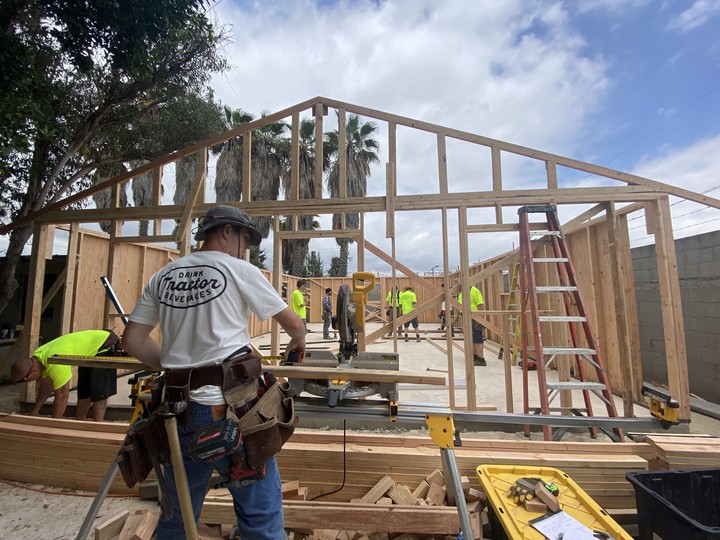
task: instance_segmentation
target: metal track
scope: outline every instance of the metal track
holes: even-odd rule
[[[307,398],[303,396],[295,398],[295,409],[300,418],[311,418],[323,420],[344,420],[380,422],[385,420],[389,427],[408,425],[425,425],[425,415],[430,414],[445,414],[452,415],[456,424],[460,423],[465,424],[471,429],[477,430],[485,425],[540,426],[549,425],[554,427],[575,428],[599,427],[604,428],[619,427],[628,430],[660,431],[664,429],[660,421],[652,417],[637,418],[568,416],[535,414],[529,415],[510,413],[453,411],[446,407],[415,403],[399,403],[396,423],[390,419],[388,403],[378,400],[342,401],[334,408],[328,407],[326,401],[318,398]]]

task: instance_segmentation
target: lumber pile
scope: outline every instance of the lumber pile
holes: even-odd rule
[[[708,468],[720,468],[720,439],[715,437],[692,435],[647,434],[644,438],[652,453],[649,459],[649,470],[674,470]]]
[[[361,498],[385,475],[389,475],[398,483],[409,486],[416,486],[432,471],[442,467],[439,449],[427,438],[350,435],[344,447],[341,434],[336,437],[330,434],[298,433],[287,443],[277,458],[284,480],[298,479],[308,488],[311,497],[328,490],[328,486],[340,486],[343,476],[343,462],[346,467],[344,489],[324,499],[338,502]],[[455,457],[460,474],[469,478],[470,487],[480,489],[475,469],[482,464],[501,464],[525,466],[544,466],[557,468],[567,473],[602,507],[612,509],[635,508],[635,496],[633,488],[625,478],[625,472],[648,470],[647,459],[641,454],[650,455],[643,443],[575,443],[504,440],[468,440],[455,450]]]
[[[454,507],[443,506],[441,495],[427,479],[436,469],[442,469],[440,451],[429,437],[412,437],[395,434],[349,434],[345,437],[340,432],[309,432],[297,430],[278,456],[285,499],[286,519],[300,531],[362,531],[348,524],[349,519],[362,524],[372,520],[388,524],[386,534],[399,534],[406,523],[428,520],[440,527],[451,528],[458,523]],[[455,456],[460,474],[466,477],[465,493],[469,503],[482,498],[475,468],[482,464],[500,464],[554,467],[567,473],[599,505],[616,517],[631,523],[635,509],[635,492],[625,478],[625,472],[652,469],[676,469],[720,467],[720,439],[699,436],[651,434],[641,442],[552,442],[529,440],[464,439],[462,446],[455,449]],[[0,478],[51,486],[97,491],[114,459],[127,427],[127,423],[91,422],[0,414]],[[205,513],[209,513],[208,524],[229,523],[223,513],[232,512],[231,502],[210,496]],[[139,486],[129,490],[119,476],[110,488],[110,494],[138,494]],[[391,478],[392,482],[377,498],[369,502],[368,495],[385,477]],[[315,500],[319,496],[342,486],[341,490]],[[415,504],[407,495],[424,502]]]
[[[445,483],[442,472],[436,468],[416,486],[409,486],[398,483],[390,476],[386,475],[361,497],[350,502],[327,502],[302,500],[302,494],[308,492],[295,481],[283,483],[285,527],[293,530],[292,538],[299,540],[343,540],[368,539],[385,540],[396,539],[407,540],[418,539],[418,535],[427,540],[449,536],[456,538],[460,523],[456,506],[448,504]],[[208,525],[233,523],[235,518],[231,495],[225,490],[211,490],[204,503],[200,518],[201,522]],[[476,492],[468,495],[468,507],[475,538],[481,538],[480,527],[483,521],[480,513],[483,508]],[[463,485],[470,491],[469,479],[464,479]],[[487,524],[487,515],[483,522]]]

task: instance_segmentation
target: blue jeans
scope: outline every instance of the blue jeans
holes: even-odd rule
[[[264,540],[285,540],[281,483],[278,467],[274,457],[267,462],[267,471],[264,479],[247,486],[229,489],[233,499],[238,528],[243,539]],[[210,463],[191,461],[186,452],[189,444],[197,428],[212,423],[211,407],[191,402],[191,420],[187,426],[180,425],[178,430],[196,524],[199,517],[214,467],[223,477],[227,477],[230,461],[229,457]],[[164,472],[173,511],[172,520],[162,516],[157,527],[157,540],[181,540],[186,538],[175,483],[172,466],[164,466]]]

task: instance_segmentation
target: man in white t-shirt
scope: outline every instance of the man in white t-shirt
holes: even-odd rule
[[[126,351],[154,369],[198,368],[220,364],[251,342],[248,327],[250,311],[262,320],[273,317],[291,338],[285,352],[286,359],[290,351],[305,352],[305,330],[303,322],[282,299],[258,268],[242,259],[247,248],[261,244],[261,235],[246,213],[238,208],[223,205],[211,208],[201,222],[195,238],[203,243],[199,250],[172,262],[152,276],[140,300],[133,310],[123,336],[123,345]],[[233,498],[239,530],[243,538],[276,540],[284,537],[281,484],[275,457],[267,461],[266,478],[249,485],[229,488]],[[221,387],[213,385],[206,385],[196,388],[190,387],[190,423],[178,428],[183,454],[197,429],[209,424],[221,417],[226,404]],[[213,469],[226,466],[224,458],[213,463],[184,461],[196,522],[199,515]],[[157,530],[157,540],[184,538],[184,529],[171,467],[166,468],[173,511],[173,518],[162,517]],[[162,347],[149,336],[158,323],[162,332]]]

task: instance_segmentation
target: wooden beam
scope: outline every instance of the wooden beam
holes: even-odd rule
[[[242,150],[243,154],[243,158],[241,174],[241,179],[243,183],[242,194],[242,200],[246,205],[252,201],[252,179],[251,175],[252,167],[252,131],[248,131],[242,135],[242,142],[243,146]]]
[[[314,181],[314,194],[315,198],[322,199],[323,190],[322,183],[324,169],[323,162],[323,117],[327,112],[327,108],[319,103],[314,106],[315,126],[315,158]]]
[[[343,199],[347,197],[347,138],[346,117],[346,113],[344,109],[341,108],[337,110],[338,122],[338,156],[339,178],[339,197]]]
[[[658,196],[656,191],[640,186],[620,186],[611,188],[604,187],[584,188],[509,190],[497,194],[491,191],[457,192],[442,194],[396,195],[396,211],[436,210],[444,207],[451,208],[465,207],[470,208],[492,207],[498,204],[511,206],[535,204],[547,204],[549,200],[558,205],[595,203],[599,201],[630,202],[655,200]],[[255,201],[248,207],[238,203],[225,203],[244,207],[251,216],[279,214],[284,215],[331,214],[343,212],[384,212],[386,208],[386,196],[367,196],[361,197],[303,200],[292,199],[273,201]],[[37,219],[37,223],[69,223],[77,221],[94,223],[111,219],[134,221],[159,218],[164,219],[179,219],[185,206],[179,205],[163,205],[159,207],[134,207],[107,209],[66,210],[45,214]],[[215,204],[206,203],[195,208],[193,217],[199,217]]]
[[[390,506],[371,504],[318,502],[314,501],[287,501],[282,502],[285,528],[296,529],[320,529],[365,530],[384,532],[435,534],[457,534],[460,526],[457,508],[448,506],[440,506],[432,507],[415,505],[411,506],[394,505]],[[232,501],[206,501],[201,512],[200,521],[209,524],[233,522],[235,516]]]
[[[273,223],[273,263],[272,284],[278,294],[282,295],[282,285],[281,281],[282,265],[282,241],[279,236],[280,230],[280,215],[275,213]],[[271,325],[271,354],[278,356],[280,349],[280,326],[274,320]],[[287,293],[289,296],[290,292],[288,289]],[[290,297],[285,299],[289,301]]]
[[[295,111],[292,115],[291,136],[291,142],[290,187],[290,191],[286,196],[289,200],[297,201],[300,199],[299,192],[299,152],[300,136],[299,138],[300,121],[299,112]]]
[[[188,233],[188,229],[192,221],[193,209],[201,192],[202,188],[204,188],[207,168],[207,150],[202,150],[197,153],[197,164],[192,186],[187,198],[184,208],[182,216],[179,221],[175,237],[175,242],[187,243]],[[185,253],[181,253],[181,255],[186,255],[189,250]],[[159,229],[154,232],[158,233]]]
[[[670,393],[680,404],[678,415],[680,420],[690,420],[690,406],[689,399],[690,395],[685,340],[684,326],[677,263],[668,197],[666,196],[654,203],[656,220],[655,242],[658,273],[668,379]]]
[[[386,218],[386,230],[385,234],[386,238],[394,238],[395,234],[395,210],[394,205],[396,188],[394,174],[395,168],[393,163],[387,161],[386,166],[386,210],[385,214]]]
[[[325,380],[339,379],[357,381],[424,384],[431,385],[446,385],[445,375],[440,375],[424,371],[405,371],[362,369],[332,368],[268,365],[263,368],[272,371],[275,375],[290,378],[318,379]],[[48,359],[49,364],[136,370],[147,369],[145,365],[135,358],[129,357],[98,357],[66,356],[56,355]]]
[[[311,230],[289,231],[279,231],[278,235],[281,240],[289,239],[322,238],[351,238],[354,240],[359,240],[362,235],[362,230],[358,229],[348,229],[342,230],[333,229],[329,230]]]
[[[475,411],[477,404],[476,398],[475,375],[472,338],[472,320],[469,297],[471,287],[468,274],[470,265],[469,260],[469,256],[468,235],[466,231],[467,223],[467,208],[458,208],[458,235],[460,247],[460,266],[461,270],[460,281],[460,287],[465,297],[465,303],[459,312],[463,315],[463,342],[465,350],[465,369],[467,385],[466,388],[466,402],[469,411]]]
[[[502,169],[500,149],[496,146],[491,146],[491,163],[492,169],[493,191],[498,192],[502,191]],[[503,224],[502,208],[501,204],[495,204],[496,224]]]
[[[634,382],[632,373],[627,323],[627,306],[625,293],[626,289],[624,262],[619,247],[619,234],[617,228],[617,217],[613,203],[606,203],[607,226],[610,257],[611,274],[614,293],[615,323],[617,338],[620,367],[623,374],[622,378],[624,385],[622,389],[624,416],[628,418],[634,417],[634,411],[633,390]]]
[[[432,290],[436,289],[434,283],[420,276],[401,263],[395,260],[379,248],[366,239],[365,245],[366,249],[382,260],[391,265],[391,267],[395,267],[408,277],[425,288]]]

